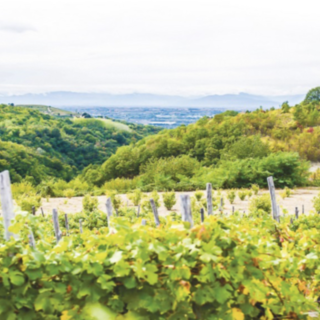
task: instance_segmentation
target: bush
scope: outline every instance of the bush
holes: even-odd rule
[[[12,184],[11,189],[13,197],[14,198],[15,198],[24,194],[35,194],[36,192],[35,188],[34,187],[30,182],[26,181],[21,181],[23,182]]]
[[[320,193],[315,197],[313,198],[312,203],[313,201],[313,206],[316,212],[319,213],[320,211]]]
[[[152,208],[151,206],[150,199],[153,199],[156,207],[159,208],[160,206],[160,197],[158,193],[154,190],[150,195],[144,197],[148,198],[142,202],[142,211],[145,212],[152,212]]]
[[[32,213],[32,207],[34,206],[36,211],[37,210],[38,210],[41,205],[41,196],[39,195],[35,195],[35,194],[33,195],[23,195],[17,198],[16,200],[18,205],[20,206],[21,210],[26,211],[30,213]]]
[[[233,190],[229,190],[227,193],[227,197],[231,205],[232,204],[233,204],[236,197],[236,192]]]
[[[72,189],[67,189],[65,190],[64,191],[64,196],[68,198],[69,199],[70,199],[75,196],[75,191]]]
[[[128,199],[135,205],[133,206],[138,206],[140,204],[142,197],[142,193],[140,189],[135,189],[132,193],[128,194]]]
[[[162,195],[164,204],[167,210],[171,210],[172,208],[176,203],[176,201],[175,192],[167,192]]]
[[[107,191],[106,196],[111,198],[112,205],[118,215],[118,211],[122,204],[122,201],[120,196],[118,195],[116,190],[109,190],[111,191]]]
[[[245,190],[239,190],[238,192],[238,196],[242,202],[243,201],[244,201],[247,195],[247,191]]]
[[[252,184],[251,187],[252,192],[253,190],[254,195],[257,195],[259,191],[259,185],[255,184]]]
[[[95,197],[93,197],[88,194],[86,195],[85,195],[82,201],[83,209],[86,212],[92,212],[98,209],[98,199]]]
[[[263,194],[263,195],[252,198],[252,199],[249,206],[249,212],[254,214],[255,213],[263,212],[269,214],[271,213],[271,202],[270,195],[268,194]]]
[[[195,197],[197,201],[200,201],[201,200],[203,196],[203,192],[201,191],[196,191],[194,194]]]

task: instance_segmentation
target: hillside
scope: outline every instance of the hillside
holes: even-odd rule
[[[160,131],[155,127],[131,126],[138,129],[136,130],[130,128],[126,125],[102,119],[83,119],[88,124],[84,125],[82,119],[76,121],[54,117],[29,108],[0,105],[0,171],[9,169],[13,182],[17,182],[24,178],[36,184],[46,180],[51,177],[69,180],[80,173],[82,169],[89,165],[100,165],[113,154],[118,147],[138,141],[145,135]],[[109,125],[96,125],[96,122]]]
[[[71,117],[75,115],[78,115],[74,112],[68,111],[61,109],[45,105],[35,105],[29,104],[27,105],[17,105],[14,107],[19,107],[26,108],[39,111],[39,112],[53,116],[66,117]]]
[[[244,187],[253,183],[266,184],[265,177],[273,173],[279,186],[307,184],[307,171],[308,164],[302,160],[319,161],[320,157],[319,143],[320,139],[320,99],[313,98],[314,92],[320,89],[317,88],[309,92],[304,102],[291,108],[286,102],[277,111],[273,108],[269,110],[258,109],[252,112],[241,113],[230,111],[217,115],[213,118],[204,117],[194,124],[187,126],[181,126],[175,129],[162,131],[156,135],[148,137],[132,145],[119,148],[116,153],[105,162],[99,172],[100,176],[99,184],[118,178],[134,178],[138,186],[147,189],[173,189],[180,190],[200,188],[204,188],[206,182],[211,182],[216,187]]]

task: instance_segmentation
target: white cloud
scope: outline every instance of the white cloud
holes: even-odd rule
[[[2,15],[7,23],[0,24],[0,92],[22,93],[27,92],[42,92],[56,90],[123,92],[133,91],[192,95],[196,94],[246,92],[261,94],[303,93],[311,87],[320,85],[320,43],[317,39],[320,26],[318,15],[320,4],[317,0],[276,0],[261,1],[247,0],[142,0],[79,0],[75,1],[67,0],[11,0],[2,5]],[[24,32],[33,30],[38,32]]]

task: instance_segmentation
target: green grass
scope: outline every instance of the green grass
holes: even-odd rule
[[[69,116],[76,115],[76,113],[75,113],[57,108],[51,107],[52,106],[40,105],[18,105],[15,107],[21,107],[36,110],[43,113],[55,116]]]
[[[86,127],[104,127],[108,129],[113,128],[114,128],[120,131],[126,131],[130,132],[132,131],[129,127],[129,126],[119,122],[113,121],[109,119],[93,118],[74,118],[74,122],[79,123]]]

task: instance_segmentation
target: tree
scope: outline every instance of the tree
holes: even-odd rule
[[[320,87],[317,87],[312,89],[307,93],[305,100],[303,101],[308,102],[320,102]]]
[[[282,113],[288,113],[290,108],[289,103],[288,105],[288,101],[285,101],[282,105],[281,107]]]

